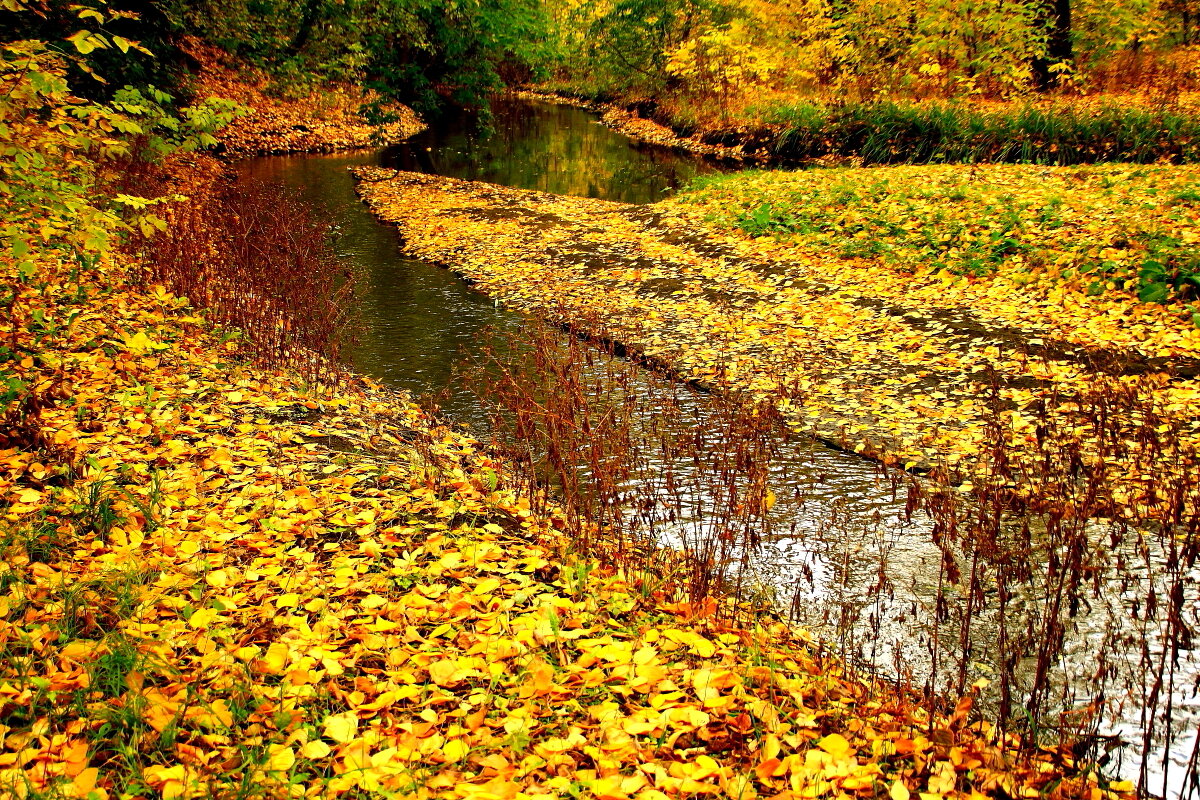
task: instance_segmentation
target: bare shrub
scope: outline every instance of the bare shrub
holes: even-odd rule
[[[210,193],[201,193],[168,208],[168,229],[138,243],[149,283],[160,283],[208,313],[212,322],[237,331],[236,347],[242,354],[269,369],[295,368],[312,381],[332,381],[343,375],[339,361],[354,329],[358,276],[339,261],[330,243],[331,227],[297,197],[281,187],[262,183],[226,182]]]

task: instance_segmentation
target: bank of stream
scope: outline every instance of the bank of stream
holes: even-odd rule
[[[371,153],[263,157],[242,164],[244,176],[291,186],[337,224],[339,253],[369,275],[362,316],[367,327],[352,357],[355,369],[419,396],[438,395],[443,415],[487,440],[491,418],[476,399],[488,387],[450,389],[465,365],[476,359],[486,330],[519,333],[523,319],[474,290],[441,266],[403,257],[394,229],[375,220],[357,198],[349,166],[377,165],[545,191],[637,203],[658,200],[693,176],[722,166],[667,150],[638,144],[604,127],[588,112],[572,107],[504,100],[495,104],[492,135],[476,133],[469,118],[449,118],[402,145]],[[792,611],[796,622],[858,663],[887,677],[943,691],[965,673],[971,682],[997,677],[994,615],[978,614],[968,646],[960,648],[962,611],[945,579],[945,547],[934,543],[934,520],[907,516],[903,486],[875,464],[802,438],[782,436],[772,447],[768,481],[777,500],[762,524],[762,540],[751,554],[732,546],[724,556],[746,566],[741,578]],[[1070,615],[1063,652],[1055,670],[1059,699],[1079,707],[1098,700],[1111,708],[1087,755],[1105,759],[1105,768],[1138,779],[1147,713],[1156,736],[1143,780],[1150,791],[1182,795],[1200,718],[1200,704],[1192,685],[1200,671],[1193,651],[1177,649],[1168,654],[1155,634],[1159,623],[1137,604],[1167,575],[1168,551],[1152,536],[1112,537],[1111,562],[1122,566],[1095,577],[1094,602]],[[678,385],[660,410],[692,429],[707,432],[710,462],[722,458],[718,438],[722,410],[707,396]],[[696,479],[691,506],[702,510],[660,534],[667,541],[687,541],[690,530],[703,528],[704,485]],[[1044,606],[1038,585],[1031,585],[1009,610],[1033,626]],[[625,391],[642,398],[663,398],[660,379],[634,374]],[[1156,691],[1144,664],[1173,657],[1170,685]],[[693,464],[657,464],[676,471],[684,483],[701,471]],[[1197,575],[1188,575],[1189,613],[1195,616]],[[1173,735],[1165,737],[1161,713],[1170,701]],[[1034,666],[1030,663],[1015,667],[1017,691]],[[1102,542],[1111,534],[1103,523],[1094,523],[1094,540]],[[1104,653],[1105,670],[1095,662]]]

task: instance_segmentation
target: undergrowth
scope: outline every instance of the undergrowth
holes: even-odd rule
[[[1200,122],[1188,109],[1134,105],[1071,103],[990,106],[965,102],[912,103],[888,101],[831,105],[802,103],[776,106],[760,112],[762,122],[776,132],[771,148],[775,156],[787,159],[804,159],[831,156],[860,158],[864,164],[1009,162],[1066,165],[1107,161],[1192,163],[1200,158]]]

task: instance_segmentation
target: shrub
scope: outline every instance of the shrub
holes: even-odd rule
[[[331,225],[316,218],[306,204],[281,187],[258,183],[231,183],[208,195],[199,195],[170,208],[168,228],[152,238],[140,240],[138,248],[145,259],[148,283],[160,283],[207,312],[214,323],[236,329],[240,351],[269,368],[294,367],[313,380],[331,380],[340,374],[339,360],[352,331],[358,276],[340,263],[330,243]]]

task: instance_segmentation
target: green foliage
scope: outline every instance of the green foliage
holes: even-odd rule
[[[1186,302],[1200,298],[1200,249],[1180,237],[1163,234],[1154,234],[1147,237],[1144,245],[1147,253],[1137,274],[1137,295],[1142,301],[1164,304],[1175,302]]]
[[[368,71],[385,90],[425,112],[438,107],[438,88],[447,87],[455,101],[468,105],[480,105],[487,94],[503,86],[501,70],[529,71],[540,58],[536,42],[545,37],[546,19],[537,0],[467,0],[449,6],[435,0],[396,0],[385,5],[388,15],[382,24],[367,32],[363,45],[370,58]]]
[[[0,51],[0,80],[6,89],[0,99],[0,163],[3,167],[0,195],[6,201],[0,219],[0,235],[16,259],[16,273],[25,280],[33,276],[35,249],[61,247],[72,253],[98,253],[107,248],[113,235],[125,228],[118,208],[139,206],[134,199],[120,196],[110,203],[97,195],[97,161],[134,156],[157,157],[174,150],[190,150],[216,143],[211,134],[239,111],[228,101],[212,100],[182,110],[179,117],[167,109],[172,96],[151,87],[141,90],[127,86],[116,92],[110,104],[82,101],[69,90],[65,60],[42,42],[29,41],[6,44]]]
[[[503,86],[503,78],[527,79],[548,60],[544,44],[549,38],[549,20],[540,0],[464,0],[449,4],[436,0],[384,0],[380,2],[317,0],[174,0],[175,14],[205,38],[272,71],[281,87],[289,93],[305,93],[322,80],[364,81],[427,112],[438,107],[443,90],[462,103],[479,104],[487,93]]]
[[[66,77],[75,93],[82,97],[99,100],[107,99],[122,86],[152,84],[175,88],[182,73],[182,55],[175,45],[177,38],[185,32],[170,11],[168,3],[149,3],[136,0],[15,0],[0,9],[0,42],[41,41],[54,53],[66,57]]]
[[[1187,111],[1133,106],[1068,104],[1002,106],[992,109],[960,103],[903,103],[884,101],[827,106],[809,103],[774,107],[761,112],[765,123],[777,130],[773,151],[783,158],[801,159],[828,156],[861,157],[866,164],[962,162],[1011,162],[1067,165],[1103,161],[1151,162],[1165,159],[1188,163],[1200,160],[1200,120]]]

